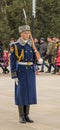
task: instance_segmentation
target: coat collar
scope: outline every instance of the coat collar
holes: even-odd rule
[[[20,45],[25,46],[27,44],[30,46],[32,46],[32,41],[33,40],[29,39],[26,41],[25,41],[20,37],[17,41]]]

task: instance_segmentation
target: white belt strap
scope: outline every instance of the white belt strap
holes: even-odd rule
[[[33,62],[18,62],[18,64],[23,65],[33,65]]]

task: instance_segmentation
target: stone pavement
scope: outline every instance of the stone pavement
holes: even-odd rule
[[[43,73],[40,73],[40,74],[36,76],[37,80],[37,94],[38,104],[36,105],[32,105],[30,111],[30,119],[31,117],[34,121],[34,123],[29,123],[23,124],[19,123],[18,111],[17,107],[14,103],[14,80],[11,79],[10,74],[4,75],[5,74],[0,74],[0,130],[60,130],[60,77],[59,75],[55,75]]]

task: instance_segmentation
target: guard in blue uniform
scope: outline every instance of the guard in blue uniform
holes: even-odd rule
[[[32,40],[30,38],[30,26],[28,25],[23,25],[25,26],[20,26],[19,28],[19,32],[21,36],[17,41],[16,43],[11,45],[10,48],[10,59],[11,75],[13,79],[14,77],[15,81],[15,104],[18,105],[19,115],[19,120],[21,123],[32,122],[34,121],[30,119],[28,115],[29,115],[29,111],[30,105],[35,104],[37,104],[36,93],[36,84],[35,69],[35,63],[36,59],[35,55],[35,51],[32,47]]]

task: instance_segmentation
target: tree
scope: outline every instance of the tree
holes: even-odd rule
[[[24,0],[0,0],[0,37],[6,45],[7,46],[8,46],[9,40],[9,39],[11,35],[14,36],[15,39],[18,39],[19,36],[18,29],[19,26],[25,24],[23,11],[23,7],[25,9],[27,16],[27,20],[29,25],[30,25],[32,31],[32,0],[26,0],[28,1]],[[56,36],[54,35],[59,36],[60,34],[60,0],[36,0],[36,16],[34,23],[34,36],[38,38],[40,36],[44,36],[45,38],[49,35]]]
[[[60,9],[60,0],[57,1],[53,0],[47,0],[49,1],[43,0],[44,1],[40,0],[37,0],[37,10],[36,8],[37,14],[36,12],[37,19],[36,17],[37,21],[37,25],[36,28],[39,28],[39,32],[37,33],[41,33],[39,35],[41,36],[42,34],[45,38],[46,37],[49,35],[53,35],[51,36],[58,35],[59,37],[60,32],[60,28],[59,30],[60,24],[60,13],[59,15]]]

